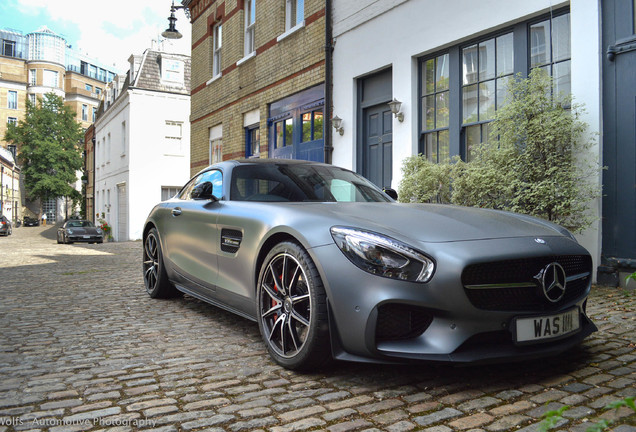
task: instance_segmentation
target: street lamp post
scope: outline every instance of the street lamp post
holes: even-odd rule
[[[183,9],[187,16],[189,14],[187,6],[175,6],[173,1],[170,9],[171,11],[170,15],[168,18],[169,23],[169,27],[163,32],[161,34],[164,38],[171,39],[178,39],[182,38],[182,34],[176,29],[175,24],[177,20],[174,13],[179,9]]]

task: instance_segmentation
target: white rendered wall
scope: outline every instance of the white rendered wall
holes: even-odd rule
[[[96,139],[95,148],[95,195],[96,199],[95,212],[100,214],[96,219],[105,219],[112,228],[112,234],[115,239],[121,241],[128,239],[117,239],[117,184],[127,183],[129,176],[129,153],[122,154],[120,144],[125,138],[128,143],[127,137],[122,137],[121,122],[128,122],[130,107],[128,95],[122,95],[95,124],[95,135]],[[110,206],[107,205],[108,196],[110,190]],[[108,144],[110,135],[110,145]]]
[[[152,208],[161,201],[161,186],[183,186],[190,178],[190,96],[139,90],[130,91],[131,108],[130,119],[126,126],[129,132],[130,175],[127,190],[129,205],[129,217],[128,226],[130,240],[136,240],[142,237],[143,226],[148,215]],[[166,121],[182,123],[181,149],[178,151],[166,141]]]
[[[356,170],[357,130],[356,118],[357,80],[388,67],[392,68],[393,97],[403,102],[404,123],[393,120],[393,184],[396,188],[401,179],[401,170],[403,159],[418,152],[418,57],[494,32],[497,30],[568,5],[568,2],[544,0],[484,0],[477,4],[470,0],[410,0],[403,2],[399,0],[366,0],[359,2],[335,0],[333,9],[335,46],[333,54],[333,114],[343,119],[344,135],[333,134],[333,164]],[[600,40],[599,3],[588,0],[572,0],[571,5],[572,91],[576,101],[586,105],[588,113],[585,120],[590,126],[591,135],[600,131]],[[598,223],[578,238],[591,253],[597,266],[600,256],[600,227]],[[600,203],[593,203],[591,211],[600,220]],[[595,158],[600,159],[600,146],[593,150]]]

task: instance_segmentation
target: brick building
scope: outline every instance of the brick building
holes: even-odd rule
[[[25,118],[27,100],[33,103],[47,93],[52,92],[64,99],[64,103],[72,108],[76,115],[76,119],[85,130],[94,122],[100,97],[106,86],[115,76],[114,72],[97,61],[71,48],[63,37],[43,27],[26,35],[21,32],[9,29],[0,29],[0,40],[2,44],[0,55],[0,146],[6,148],[8,144],[3,140],[9,123],[16,123]],[[64,208],[71,203],[61,199],[53,199],[43,203],[30,203],[26,200],[20,201],[29,208],[22,209],[20,205],[14,212],[14,218],[20,219],[24,216],[34,214],[40,217],[40,210],[47,213],[47,218],[51,221],[59,220],[76,209]],[[80,189],[79,183],[75,186]]]
[[[325,98],[325,2],[321,0],[185,0],[181,3],[190,9],[192,24],[191,174],[216,161],[248,157],[275,157],[324,161],[325,147],[323,125]]]

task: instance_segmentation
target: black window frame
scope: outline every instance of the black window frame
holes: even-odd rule
[[[449,154],[451,159],[455,156],[460,156],[465,162],[467,158],[466,139],[466,127],[475,124],[485,124],[493,120],[463,125],[462,63],[462,49],[513,32],[513,77],[520,73],[522,77],[527,77],[531,69],[531,42],[530,38],[531,26],[546,20],[552,20],[563,15],[570,14],[570,8],[566,6],[559,9],[497,30],[425,55],[418,59],[418,152],[426,157],[424,137],[427,133],[438,131],[438,129],[430,130],[424,129],[421,99],[425,96],[422,86],[422,75],[424,66],[427,61],[445,54],[449,54],[449,118],[448,122],[449,138]],[[571,47],[571,32],[570,34],[570,49]]]

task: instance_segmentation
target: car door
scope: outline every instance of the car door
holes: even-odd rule
[[[164,234],[165,238],[166,249],[164,253],[172,265],[177,276],[177,282],[207,297],[213,297],[218,274],[217,245],[219,238],[217,220],[220,207],[218,199],[222,198],[222,174],[220,170],[214,169],[200,174],[187,185],[177,198],[169,201],[169,213],[166,217]],[[213,194],[218,200],[200,199],[192,198],[192,192],[195,187],[203,182],[211,182],[213,186]]]

